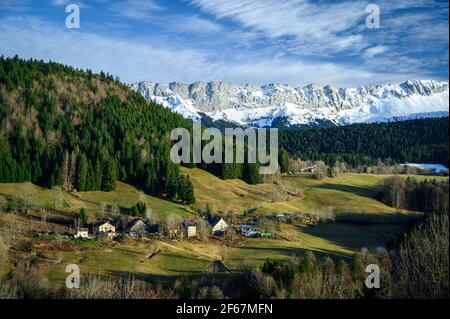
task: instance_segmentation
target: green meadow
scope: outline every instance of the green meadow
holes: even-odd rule
[[[171,279],[182,276],[195,276],[209,272],[214,262],[221,261],[232,272],[239,271],[243,265],[258,266],[268,259],[288,259],[312,250],[317,256],[328,256],[347,259],[363,248],[373,251],[380,247],[386,247],[388,241],[403,231],[405,224],[394,219],[384,219],[380,217],[404,215],[408,217],[409,212],[396,210],[376,200],[376,185],[388,175],[345,174],[338,178],[314,179],[308,175],[288,176],[282,177],[282,187],[302,196],[290,196],[281,202],[273,202],[273,188],[281,186],[270,184],[250,185],[240,180],[222,180],[202,170],[182,168],[182,172],[189,175],[193,183],[197,202],[189,207],[170,201],[146,195],[135,187],[119,182],[115,191],[109,192],[98,191],[71,193],[61,192],[55,195],[55,191],[42,188],[30,183],[0,184],[0,202],[10,198],[18,198],[35,207],[55,207],[68,214],[75,214],[81,207],[94,214],[105,206],[115,205],[121,209],[127,208],[143,200],[152,211],[151,219],[160,220],[171,216],[179,220],[188,217],[195,217],[195,210],[208,204],[216,211],[232,211],[236,214],[240,214],[252,207],[262,206],[253,213],[259,215],[278,212],[291,213],[325,214],[330,212],[360,214],[366,216],[365,223],[337,222],[313,226],[300,224],[276,224],[276,238],[269,239],[240,237],[231,245],[220,239],[205,241],[193,240],[173,241],[166,239],[143,240],[120,244],[104,243],[83,243],[69,251],[51,249],[43,251],[46,257],[56,262],[41,268],[44,280],[50,285],[64,283],[66,265],[74,263],[79,265],[83,273],[102,274],[125,274],[148,279]],[[0,223],[5,223],[13,219],[12,214],[1,214]],[[149,259],[148,252],[155,246],[161,251]],[[7,267],[3,261],[0,265],[3,269]]]

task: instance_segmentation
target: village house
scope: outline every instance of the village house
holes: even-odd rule
[[[253,230],[252,230],[248,231],[248,232],[244,234],[244,236],[249,237],[254,237],[252,238],[258,237],[262,234],[261,233],[260,231]]]
[[[113,239],[116,235],[116,231],[115,226],[113,226],[108,220],[107,222],[101,223],[98,227],[98,231],[99,235],[106,235],[108,238]]]
[[[210,217],[209,219],[208,217],[208,223],[211,225],[212,229],[212,234],[215,235],[220,235],[224,233],[228,230],[229,226],[228,225],[224,220],[223,218]]]
[[[248,233],[254,230],[255,226],[254,224],[243,224],[239,225],[239,233],[245,236]]]
[[[281,213],[277,213],[276,218],[277,222],[286,223],[288,221],[288,217],[285,214]]]
[[[144,236],[147,232],[147,227],[143,220],[139,219],[138,219],[131,222],[128,228],[128,232],[130,236],[135,237],[140,237]]]
[[[88,239],[89,237],[89,233],[88,228],[83,228],[79,227],[81,228],[77,228],[77,232],[74,236],[74,238],[81,239]]]
[[[185,233],[187,236],[188,237],[195,237],[196,235],[196,222],[190,219],[186,219],[182,221],[182,225],[185,231]]]

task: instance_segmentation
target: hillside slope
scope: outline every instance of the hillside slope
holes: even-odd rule
[[[83,71],[58,64],[32,60],[24,61],[17,57],[11,59],[1,57],[0,65],[0,182],[16,182],[29,181],[50,188],[54,185],[61,185],[64,190],[88,191],[93,190],[114,190],[116,180],[137,184],[150,194],[187,201],[187,198],[180,198],[178,191],[189,188],[190,183],[180,176],[178,165],[173,164],[169,157],[170,147],[169,132],[176,127],[190,127],[191,123],[180,116],[154,103],[145,101],[142,97],[111,76],[103,73],[94,74],[89,70]]]
[[[237,213],[245,212],[252,208],[259,207],[253,214],[280,213],[307,213],[323,215],[332,211],[349,213],[350,212],[375,214],[396,213],[396,210],[376,200],[376,184],[386,177],[382,175],[356,174],[345,174],[340,178],[327,178],[323,180],[316,180],[309,175],[289,176],[283,177],[278,184],[267,184],[251,185],[237,179],[222,180],[207,172],[197,169],[191,169],[183,167],[181,171],[189,176],[194,186],[196,197],[196,206],[204,208],[207,204],[216,210],[225,212],[231,210]],[[280,199],[280,193],[285,195]],[[299,194],[297,196],[291,194]]]
[[[87,213],[95,220],[95,216],[102,220],[102,214],[107,215],[112,212],[114,205],[118,211],[124,213],[132,206],[139,202],[145,203],[149,209],[150,217],[153,221],[158,220],[165,220],[169,215],[179,221],[182,218],[189,217],[192,212],[188,207],[169,201],[147,195],[135,187],[131,185],[121,182],[117,182],[116,190],[107,192],[101,191],[73,192],[66,192],[58,188],[50,189],[40,187],[29,182],[22,183],[0,183],[0,207],[4,207],[8,199],[13,199],[17,203],[23,203],[30,207],[39,208],[41,207],[53,211],[69,212],[68,216],[74,217],[77,212],[82,208],[86,209]]]

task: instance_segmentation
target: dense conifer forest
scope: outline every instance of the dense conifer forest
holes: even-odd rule
[[[169,138],[170,130],[175,127],[191,128],[191,123],[180,116],[154,103],[145,101],[142,97],[108,74],[93,74],[90,70],[82,71],[55,63],[2,57],[0,63],[0,182],[15,182],[30,181],[48,187],[58,184],[66,190],[75,189],[79,191],[100,190],[108,191],[114,189],[116,180],[137,184],[150,194],[175,198],[187,203],[194,202],[192,185],[189,178],[180,174],[179,166],[170,162],[169,153],[172,144]]]
[[[333,128],[293,129],[280,130],[279,138],[280,146],[284,148],[292,155],[303,160],[324,160],[331,165],[339,160],[354,166],[371,166],[377,164],[378,159],[384,160],[389,158],[396,163],[414,162],[423,163],[438,163],[448,166],[449,160],[449,118],[440,118],[421,119],[387,123],[369,124],[358,124]]]
[[[141,186],[148,194],[177,199],[188,204],[195,201],[194,191],[189,177],[180,174],[179,165],[172,163],[169,156],[172,143],[169,138],[171,129],[182,126],[192,132],[192,122],[155,103],[147,101],[111,75],[103,73],[95,74],[89,70],[83,71],[56,63],[33,60],[26,61],[17,57],[11,58],[0,58],[0,164],[0,182],[17,182],[30,181],[46,187],[60,185],[63,189],[80,191],[99,190],[109,191],[114,189],[116,179]],[[201,168],[206,169],[224,178],[241,178],[253,184],[260,182],[257,164],[233,164],[234,170],[230,170],[228,165],[217,164],[207,165],[200,164]],[[186,164],[192,167],[196,164]]]

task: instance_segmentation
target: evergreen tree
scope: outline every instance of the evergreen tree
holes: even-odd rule
[[[130,215],[136,217],[146,217],[147,211],[147,207],[145,203],[143,202],[138,202],[130,208]]]
[[[187,205],[189,205],[195,203],[194,187],[189,177],[190,176],[187,176],[185,182],[184,201]]]
[[[102,182],[103,176],[103,170],[100,159],[97,158],[94,169],[93,180],[93,189],[97,190],[101,189]]]
[[[178,191],[178,178],[175,176],[169,176],[166,183],[166,193],[167,197],[172,198],[173,198],[177,195]]]
[[[85,154],[81,152],[78,156],[77,160],[76,179],[76,189],[79,191],[85,191],[89,189],[88,184],[88,174],[89,166],[87,158]]]
[[[78,223],[79,226],[83,226],[83,225],[87,224],[87,214],[85,209],[83,208],[82,207],[77,215]]]
[[[281,173],[287,173],[289,170],[289,156],[287,151],[283,148],[281,148],[279,154],[279,162]]]
[[[188,188],[187,184],[187,180],[185,175],[180,175],[178,178],[178,183],[177,181],[178,189],[178,198],[181,202],[185,202],[185,201],[187,197],[187,188]]]
[[[115,190],[116,186],[117,174],[116,167],[114,162],[112,158],[107,158],[104,165],[102,178],[101,189],[103,191],[110,191]]]
[[[259,173],[259,165],[256,163],[248,163],[244,164],[244,177],[245,181],[249,184],[253,184],[253,185],[261,183],[261,177]]]
[[[75,152],[72,152],[70,156],[69,165],[68,179],[69,185],[68,184],[69,188],[67,189],[72,190],[75,186],[76,178],[77,158]]]

